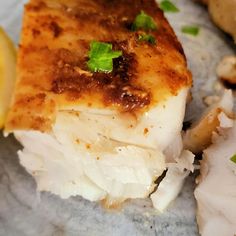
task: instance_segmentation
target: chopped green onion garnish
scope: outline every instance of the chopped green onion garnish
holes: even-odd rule
[[[139,35],[138,38],[139,41],[145,41],[150,43],[151,44],[155,44],[156,42],[156,40],[154,36],[149,34],[141,34],[143,35]]]
[[[136,17],[133,24],[132,25],[132,30],[134,30],[134,31],[139,29],[148,30],[153,30],[157,29],[157,26],[153,18],[142,11],[140,11],[142,12],[138,15]]]
[[[165,12],[173,12],[171,13],[179,12],[179,10],[171,1],[167,0],[164,0],[160,2],[160,8]]]
[[[122,55],[122,51],[113,51],[112,48],[112,44],[93,41],[90,45],[90,50],[88,56],[89,56],[89,60],[87,63],[89,70],[93,72],[112,72],[113,68],[113,59],[116,58],[120,57]]]
[[[183,26],[181,30],[183,33],[188,34],[195,36],[197,36],[199,32],[199,27],[193,26]]]
[[[234,155],[230,158],[230,160],[236,164],[236,154]]]

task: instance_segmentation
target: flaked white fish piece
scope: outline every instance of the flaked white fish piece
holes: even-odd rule
[[[212,145],[204,151],[204,155],[201,164],[201,174],[198,178],[198,185],[195,191],[195,195],[198,207],[197,213],[197,217],[200,233],[203,236],[219,235],[226,236],[234,236],[236,232],[236,164],[229,159],[236,154],[236,122],[234,121],[233,127],[229,129],[227,127],[224,131],[224,136],[218,136]]]
[[[228,116],[223,110],[217,117],[219,124],[211,134],[212,145],[203,151],[203,157],[200,168],[200,175],[197,179],[198,186],[196,188],[194,193],[197,201],[197,220],[199,227],[200,234],[203,236],[219,235],[226,236],[232,236],[236,235],[236,163],[230,160],[236,153],[236,121]],[[221,107],[231,115],[231,111],[227,108],[232,108],[233,98],[228,97],[228,99],[224,99],[224,103]]]

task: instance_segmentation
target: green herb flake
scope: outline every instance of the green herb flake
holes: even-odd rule
[[[181,30],[183,33],[192,35],[193,36],[197,36],[198,35],[200,30],[199,27],[195,26],[183,26]]]
[[[142,12],[138,15],[136,17],[133,24],[132,25],[132,30],[136,31],[136,30],[140,29],[147,30],[156,30],[157,28],[157,26],[153,18],[145,13],[144,11],[140,11]]]
[[[179,12],[179,10],[171,1],[167,0],[162,0],[164,1],[161,1],[159,6],[160,6],[161,9],[165,12],[170,12],[174,13]]]
[[[154,36],[149,34],[141,34],[143,35],[139,35],[138,38],[139,41],[145,41],[151,44],[155,44],[156,42],[156,40]]]
[[[87,63],[89,70],[93,72],[112,72],[113,68],[113,59],[117,58],[121,56],[122,56],[122,51],[113,51],[112,48],[112,44],[94,41],[90,43],[90,50],[88,56],[89,56],[89,60]]]
[[[236,154],[235,154],[229,159],[236,164]]]

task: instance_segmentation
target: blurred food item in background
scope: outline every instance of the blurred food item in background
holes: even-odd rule
[[[236,85],[236,56],[225,56],[220,62],[218,65],[217,70],[217,74],[220,79],[224,82],[228,84],[227,85],[235,87]],[[236,16],[236,11],[235,14]]]
[[[208,4],[209,0],[199,0],[204,4]]]
[[[236,42],[236,0],[223,0],[225,1],[219,0],[201,0],[201,2],[208,5],[208,9],[213,21],[215,22],[215,24],[227,33],[229,33],[234,39]]]

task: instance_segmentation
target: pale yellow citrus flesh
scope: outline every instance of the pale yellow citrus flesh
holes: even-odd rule
[[[16,50],[13,43],[2,28],[0,26],[0,128],[3,128],[10,103],[16,76]]]

